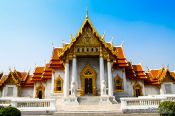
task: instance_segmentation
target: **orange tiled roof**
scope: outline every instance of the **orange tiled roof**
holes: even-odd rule
[[[124,67],[128,66],[128,64],[126,58],[124,54],[123,48],[120,46],[116,47],[113,47],[114,51],[117,52],[117,59],[115,64],[114,62],[114,67]]]
[[[41,81],[42,79],[42,75],[44,71],[45,67],[36,67],[34,73],[33,74],[32,81]]]
[[[62,52],[63,50],[63,48],[54,48],[52,53],[52,57],[50,61],[49,66],[50,68],[55,69],[62,68],[60,69],[64,68],[63,63],[60,59],[59,56]]]
[[[152,70],[151,70],[148,72],[146,74],[148,78],[146,81],[147,84],[161,84],[161,82],[162,82],[164,78],[166,78],[167,73],[169,72],[171,77],[171,78],[175,80],[175,72],[170,72],[169,69],[161,68],[162,69]]]
[[[126,77],[128,78],[135,79],[136,77],[136,75],[133,69],[131,62],[128,62],[128,65],[125,69]]]
[[[42,79],[51,79],[52,75],[52,70],[49,66],[49,64],[46,64],[45,69],[44,67],[44,71],[42,75]]]
[[[27,80],[30,78],[29,73],[30,72],[20,72],[15,70],[12,72],[11,70],[8,75],[3,75],[3,76],[0,81],[0,86],[3,86],[8,79],[11,78],[13,79],[15,83],[19,86],[28,87],[33,87],[33,83],[34,84],[31,80]]]
[[[137,78],[142,79],[146,79],[147,78],[145,72],[144,72],[142,67],[139,63],[139,65],[131,65],[133,66],[133,70],[134,70],[137,77]]]
[[[170,72],[171,75],[174,79],[175,77],[175,72]]]
[[[52,75],[52,68],[48,67],[50,66],[50,64],[46,64],[45,67],[36,67],[34,73],[33,74],[32,81],[34,82],[35,81],[39,81],[51,79]]]

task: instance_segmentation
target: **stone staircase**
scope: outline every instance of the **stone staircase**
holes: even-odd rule
[[[78,97],[78,101],[80,105],[98,105],[100,101],[100,97],[98,96],[80,96],[82,97]]]

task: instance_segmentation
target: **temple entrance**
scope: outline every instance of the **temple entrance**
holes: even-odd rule
[[[80,75],[81,85],[80,96],[89,95],[91,95],[95,96],[96,94],[96,73],[94,69],[88,65],[86,66],[85,66],[83,70],[82,70]]]
[[[42,91],[39,91],[38,96],[39,99],[42,99]]]
[[[40,85],[36,87],[36,93],[35,97],[41,99],[43,99],[45,96],[45,92],[44,94],[45,88],[42,83]]]
[[[133,87],[134,95],[135,97],[142,96],[142,86],[138,83],[136,82]]]
[[[85,94],[88,95],[92,95],[92,78],[85,78]]]

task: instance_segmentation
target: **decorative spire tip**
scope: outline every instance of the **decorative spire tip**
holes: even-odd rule
[[[86,8],[86,18],[88,18],[88,8]]]

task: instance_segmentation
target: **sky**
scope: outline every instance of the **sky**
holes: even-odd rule
[[[71,33],[74,37],[79,30],[85,18],[86,12],[86,8],[88,8],[88,14],[90,19],[97,31],[101,36],[104,32],[106,34],[105,41],[107,42],[111,41],[113,36],[113,45],[119,45],[123,43],[125,54],[128,61],[132,61],[133,64],[137,64],[141,63],[146,72],[147,68],[156,69],[168,66],[173,72],[175,69],[175,0],[101,0],[0,0],[0,72],[8,73],[10,69],[16,69],[20,71],[28,71],[33,72],[35,66],[42,66],[50,60],[52,53],[53,47],[61,47],[64,42],[69,44]]]

